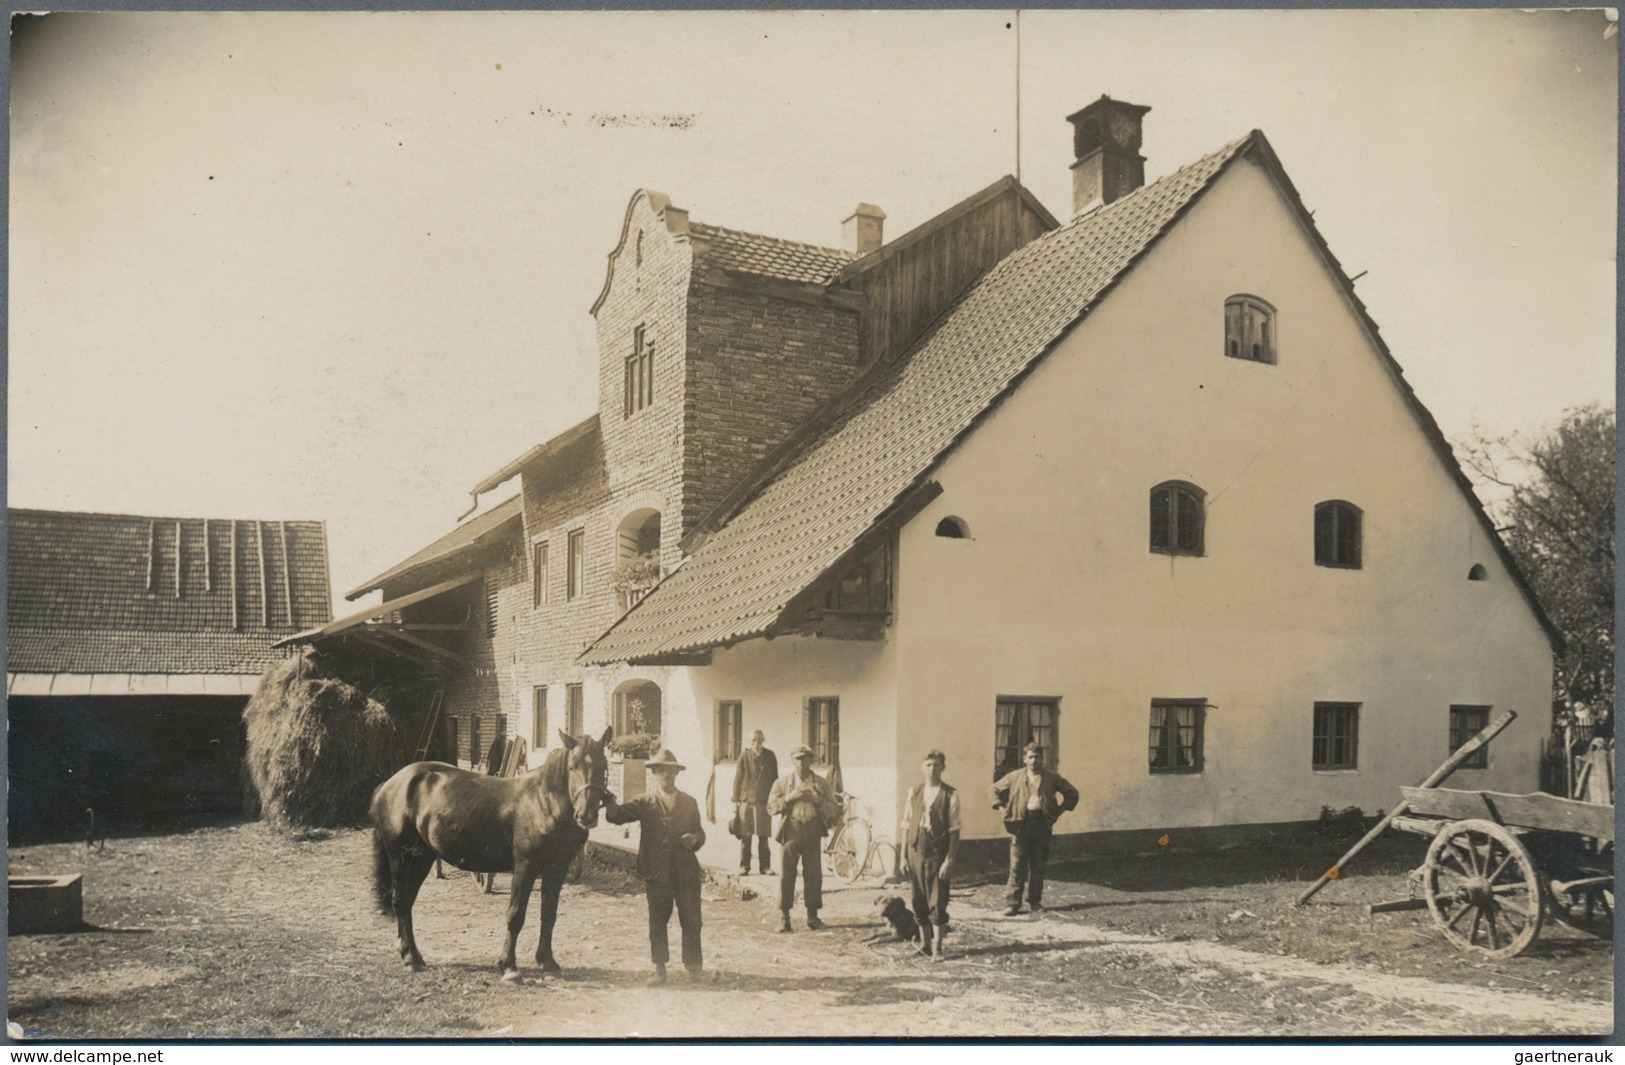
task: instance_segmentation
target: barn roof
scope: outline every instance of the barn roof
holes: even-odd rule
[[[332,613],[325,526],[322,522],[178,518],[8,509],[7,673],[130,674],[258,674],[277,657],[270,645],[278,636],[327,621]]]

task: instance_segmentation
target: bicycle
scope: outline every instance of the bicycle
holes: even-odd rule
[[[887,837],[876,837],[869,822],[855,811],[856,797],[848,792],[844,797],[843,814],[823,851],[829,856],[832,873],[849,883],[855,882],[874,869],[890,881],[897,880],[897,846]]]

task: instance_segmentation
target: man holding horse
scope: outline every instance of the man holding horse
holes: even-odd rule
[[[781,858],[780,905],[782,918],[780,932],[792,932],[790,915],[794,901],[798,863],[803,867],[803,884],[808,928],[813,931],[824,927],[817,914],[821,904],[822,867],[821,862],[822,839],[841,816],[842,806],[829,782],[812,770],[812,750],[800,744],[789,753],[796,768],[773,785],[768,804],[769,813],[782,816],[778,837],[782,847]]]
[[[640,836],[637,867],[645,882],[651,954],[656,971],[648,982],[652,985],[665,984],[669,952],[668,929],[674,903],[681,929],[682,960],[690,979],[699,979],[704,970],[701,943],[701,869],[696,853],[706,840],[696,799],[676,789],[676,775],[685,768],[668,748],[661,747],[644,767],[656,783],[652,790],[620,805],[611,798],[605,803],[604,816],[612,824],[640,823]]]

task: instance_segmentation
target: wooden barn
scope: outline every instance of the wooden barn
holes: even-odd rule
[[[166,518],[8,509],[7,687],[9,726],[9,838],[14,841],[86,831],[93,813],[98,828],[125,827],[187,815],[240,812],[242,804],[243,709],[263,670],[275,660],[274,640],[330,618],[330,587],[325,527],[322,522]]]

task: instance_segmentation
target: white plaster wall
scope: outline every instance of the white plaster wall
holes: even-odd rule
[[[1550,704],[1551,652],[1546,638],[1329,274],[1262,169],[1243,159],[933,475],[946,491],[902,531],[895,650],[900,788],[916,777],[916,751],[938,745],[949,755],[947,778],[974,795],[965,807],[967,837],[1000,835],[997,817],[980,798],[992,776],[995,697],[1001,694],[1061,698],[1059,768],[1085,796],[1060,830],[1148,829],[1315,818],[1323,805],[1386,809],[1446,757],[1452,702],[1516,709],[1521,718],[1491,746],[1489,769],[1457,772],[1452,786],[1531,791]],[[1157,696],[1207,700],[1204,773],[1151,776],[1146,766],[1149,705]],[[1206,557],[1170,557],[1148,551],[1148,491],[1166,479],[1186,479],[1207,491]],[[1245,291],[1278,307],[1278,363],[1271,367],[1222,357],[1223,301]],[[1345,499],[1364,509],[1363,568],[1354,572],[1313,565],[1312,508],[1327,499]],[[1358,770],[1331,773],[1311,771],[1312,704],[1319,699],[1361,703]],[[949,513],[968,521],[971,540],[936,539],[935,525]],[[1474,562],[1490,570],[1487,582],[1466,580]]]

